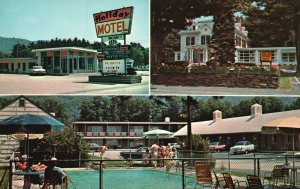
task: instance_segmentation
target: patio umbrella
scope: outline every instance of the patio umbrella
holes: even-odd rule
[[[156,129],[155,130],[151,130],[143,133],[142,136],[146,138],[173,138],[173,134],[175,134],[166,130]]]
[[[29,144],[28,140],[29,136],[30,133],[39,134],[40,134],[52,131],[60,131],[64,129],[65,125],[59,121],[52,117],[48,116],[39,115],[27,114],[21,114],[23,115],[18,115],[9,117],[0,121],[0,134],[9,134],[22,133],[26,133],[27,135],[27,154],[28,156],[29,148]]]
[[[274,120],[263,125],[261,129],[263,134],[286,134],[291,135],[293,136],[292,141],[293,159],[293,166],[295,166],[295,161],[294,157],[295,149],[295,141],[294,141],[296,133],[297,134],[299,134],[300,130],[300,118],[296,117],[286,117],[288,118],[283,118]]]

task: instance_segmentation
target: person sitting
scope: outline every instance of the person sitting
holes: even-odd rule
[[[57,160],[54,156],[49,163],[49,164],[45,170],[45,175],[44,184],[42,188],[43,189],[45,189],[49,187],[47,186],[53,185],[53,188],[56,188],[56,185],[62,185],[64,180],[66,181],[68,178],[65,172],[59,167],[54,166],[56,165],[56,162]],[[66,184],[67,185],[67,182],[65,182]],[[67,188],[67,186],[65,187]]]

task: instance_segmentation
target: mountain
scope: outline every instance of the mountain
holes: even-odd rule
[[[4,52],[5,53],[10,53],[12,50],[14,45],[18,43],[22,44],[27,45],[32,42],[32,41],[25,39],[17,38],[13,38],[1,37],[0,35],[0,51]]]

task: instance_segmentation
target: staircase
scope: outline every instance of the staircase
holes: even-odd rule
[[[0,167],[3,166],[9,166],[9,160],[12,154],[17,150],[19,146],[19,142],[11,137],[7,135],[0,135]]]

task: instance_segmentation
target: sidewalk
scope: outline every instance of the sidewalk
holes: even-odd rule
[[[253,96],[261,95],[266,96],[270,96],[285,95],[283,96],[292,95],[290,96],[300,95],[300,83],[295,76],[294,78],[291,78],[291,84],[292,86],[290,90],[272,89],[268,89],[246,88],[239,88],[217,87],[203,87],[181,86],[175,86],[155,85],[151,85],[151,94],[158,95],[163,95],[161,94],[170,95],[178,95],[176,94],[185,95],[203,95],[212,96],[210,95],[217,96],[217,95],[224,96],[234,96],[238,95]]]

